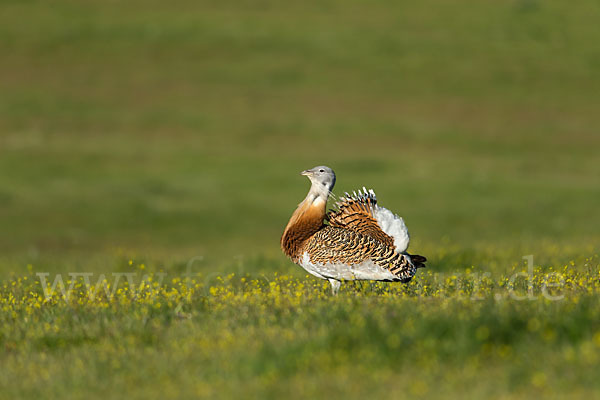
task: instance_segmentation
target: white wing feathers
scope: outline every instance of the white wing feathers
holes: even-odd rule
[[[394,239],[394,244],[398,253],[406,252],[410,240],[408,231],[403,219],[384,207],[376,206],[374,211],[374,215],[378,224],[383,231]]]

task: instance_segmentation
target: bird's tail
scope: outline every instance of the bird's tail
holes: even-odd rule
[[[416,268],[424,268],[426,267],[425,262],[427,261],[426,257],[419,255],[415,255],[417,254],[411,255],[409,254],[410,259],[415,267]]]

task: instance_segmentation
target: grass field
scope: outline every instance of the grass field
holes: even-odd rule
[[[552,0],[387,2],[330,1],[287,4],[279,2],[4,1],[0,7],[0,398],[315,397],[529,398],[533,396],[591,398],[599,395],[600,334],[599,291],[600,101],[599,4],[586,0],[573,4]],[[279,237],[290,215],[309,187],[299,171],[320,164],[330,165],[338,175],[336,194],[366,186],[375,189],[381,204],[403,216],[412,234],[411,251],[428,256],[428,268],[409,285],[346,283],[338,296],[286,259],[279,250]],[[41,273],[51,286],[57,276],[70,280],[69,273],[92,274],[74,279],[72,294],[40,284]],[[528,271],[529,255],[534,263],[529,281],[519,272]],[[145,273],[151,281],[139,287]]]

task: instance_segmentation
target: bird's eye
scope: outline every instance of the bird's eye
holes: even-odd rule
[[[322,170],[324,169],[320,169],[319,172],[321,172],[321,173],[326,171]]]

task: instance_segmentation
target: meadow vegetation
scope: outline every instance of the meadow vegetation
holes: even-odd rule
[[[337,0],[299,3],[228,1],[4,1],[0,8],[0,398],[203,397],[320,398],[410,397],[527,398],[534,396],[585,398],[598,396],[600,353],[599,282],[600,112],[599,4],[590,0],[577,2],[522,0],[503,2],[442,1],[369,3]],[[308,276],[279,252],[279,237],[290,215],[309,187],[300,171],[318,164],[330,165],[338,175],[336,194],[366,186],[375,190],[382,205],[403,215],[412,235],[411,251],[428,256],[428,267],[409,284],[345,283],[339,295],[332,297],[325,283]],[[67,288],[51,286],[59,275]]]

